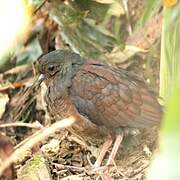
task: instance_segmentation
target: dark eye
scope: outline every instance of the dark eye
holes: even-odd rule
[[[48,72],[50,75],[54,75],[57,71],[57,66],[53,64],[49,64],[51,65],[48,65]]]

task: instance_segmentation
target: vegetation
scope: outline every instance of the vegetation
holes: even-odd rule
[[[179,124],[180,114],[179,110],[180,102],[180,46],[178,45],[180,41],[180,2],[175,0],[150,0],[146,1],[142,0],[131,1],[121,0],[53,0],[49,1],[43,0],[31,0],[13,1],[7,0],[4,4],[0,1],[0,21],[2,25],[0,32],[0,122],[1,132],[10,137],[16,146],[14,155],[0,166],[0,174],[5,166],[9,166],[13,162],[17,170],[18,178],[25,177],[22,173],[33,167],[33,162],[36,162],[35,175],[38,170],[38,159],[44,160],[40,164],[46,162],[41,173],[47,174],[48,178],[59,179],[57,178],[68,179],[94,179],[98,178],[121,179],[157,179],[170,180],[179,179],[180,175],[178,169],[180,153],[180,145],[177,140],[180,136],[179,129]],[[46,89],[42,86],[40,91],[36,85],[37,73],[35,68],[36,60],[43,54],[59,48],[69,48],[85,57],[94,59],[105,62],[113,66],[124,68],[144,79],[155,93],[160,95],[160,100],[164,107],[164,114],[161,130],[155,129],[144,131],[136,137],[138,142],[131,138],[126,140],[120,150],[120,156],[117,161],[116,168],[113,167],[106,175],[100,171],[93,173],[88,172],[84,167],[89,165],[89,160],[93,163],[99,149],[95,147],[91,147],[86,145],[76,137],[65,130],[55,133],[57,127],[52,126],[48,118],[46,106],[42,97]],[[35,149],[33,153],[25,153],[29,149]],[[39,151],[40,147],[44,154],[34,153]],[[10,6],[14,7],[17,11],[11,14],[13,11]],[[147,171],[153,157],[154,161]],[[19,19],[22,19],[21,23],[17,24]],[[33,143],[33,138],[38,139]],[[32,143],[27,145],[28,140]],[[32,163],[31,167],[26,166]],[[49,126],[51,129],[51,134],[49,131]],[[159,167],[165,170],[159,170]],[[21,12],[20,16],[17,12]],[[157,134],[160,134],[159,139]],[[18,154],[18,151],[23,153]],[[19,157],[23,155],[26,157]]]

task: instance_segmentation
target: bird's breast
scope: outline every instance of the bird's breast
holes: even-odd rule
[[[57,92],[56,86],[49,86],[47,91],[46,93],[45,100],[47,104],[48,110],[51,116],[55,118],[56,120],[60,120],[67,117],[72,116],[76,113],[76,110],[68,96],[69,95],[65,95],[65,92],[61,93],[61,90],[59,93],[59,89]]]

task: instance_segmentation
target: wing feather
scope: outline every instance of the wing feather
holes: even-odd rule
[[[72,85],[70,89],[71,98],[80,113],[85,115],[93,122],[99,125],[103,125],[114,128],[122,126],[139,127],[146,127],[156,125],[160,123],[162,113],[162,109],[157,100],[148,89],[145,83],[136,77],[131,76],[124,70],[118,69],[96,62],[92,61],[92,64],[89,60],[88,62],[84,64],[74,77],[72,80]]]

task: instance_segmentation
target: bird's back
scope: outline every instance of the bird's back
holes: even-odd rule
[[[117,128],[122,126],[135,127],[150,127],[154,125],[158,125],[160,122],[162,114],[162,109],[156,98],[148,89],[145,83],[137,78],[131,75],[126,71],[122,69],[117,69],[104,64],[92,61],[86,61],[75,75],[72,80],[72,85],[70,88],[70,95],[72,100],[79,112],[87,117],[94,123],[98,125],[104,125],[110,128]]]

